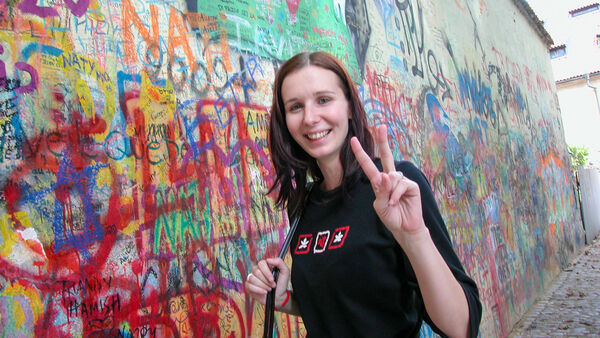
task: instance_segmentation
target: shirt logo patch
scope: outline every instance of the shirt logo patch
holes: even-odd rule
[[[334,231],[333,238],[329,246],[329,249],[336,249],[342,247],[347,236],[349,230],[349,226],[344,226],[346,227],[342,227],[338,228]]]
[[[327,231],[323,231],[318,233],[316,239],[315,246],[313,252],[316,253],[320,253],[324,252],[327,247],[327,244],[330,236],[330,232],[328,229]]]
[[[295,254],[305,254],[309,252],[313,238],[313,234],[304,234],[299,236],[297,245],[294,251]]]

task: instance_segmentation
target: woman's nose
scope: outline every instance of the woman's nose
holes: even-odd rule
[[[320,117],[318,111],[312,107],[308,106],[306,106],[304,112],[304,123],[307,124],[313,124],[317,123],[320,119]]]

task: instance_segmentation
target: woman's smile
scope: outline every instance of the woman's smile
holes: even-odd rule
[[[324,131],[318,132],[307,134],[305,136],[311,140],[315,141],[325,137],[325,136],[329,134],[331,130],[328,130]]]

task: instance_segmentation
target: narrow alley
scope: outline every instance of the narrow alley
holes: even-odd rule
[[[509,337],[554,337],[558,336],[579,337],[600,337],[600,241],[597,237],[594,242],[583,248],[580,254],[557,276],[548,290],[531,308],[528,312],[515,326]]]

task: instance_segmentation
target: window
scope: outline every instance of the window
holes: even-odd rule
[[[554,46],[549,49],[550,57],[552,59],[553,59],[567,55],[566,54],[566,48],[565,44],[560,45]]]
[[[599,3],[595,3],[593,4],[576,9],[569,11],[569,13],[571,17],[575,17],[588,13],[592,12],[597,11],[600,9],[600,5]]]

